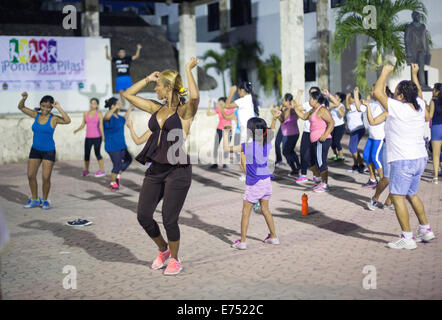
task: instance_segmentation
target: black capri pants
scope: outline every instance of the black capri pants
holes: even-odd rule
[[[302,176],[307,174],[307,169],[312,166],[313,162],[311,158],[311,151],[312,145],[310,141],[310,132],[303,132],[301,140],[300,152],[301,162],[301,172]]]
[[[345,132],[345,125],[339,125],[341,126],[334,127],[334,129],[332,133],[332,143],[331,148],[334,150],[340,151],[342,150],[341,141],[343,136]]]
[[[84,156],[84,160],[86,161],[90,161],[90,155],[92,147],[93,145],[94,149],[95,155],[98,161],[102,159],[102,157],[100,152],[102,140],[102,136],[97,138],[86,138],[84,147],[85,149]]]
[[[113,152],[108,152],[109,155],[113,164],[113,168],[111,172],[117,175],[120,171],[124,171],[128,168],[132,161],[132,157],[128,151],[127,149],[123,149]]]
[[[162,212],[163,224],[169,241],[180,241],[180,230],[178,224],[179,216],[191,184],[192,169],[191,165],[179,165],[161,164],[153,162],[151,166],[147,169],[140,193],[137,212],[137,217],[140,224],[146,232],[152,238],[158,238],[161,234],[157,222],[152,218],[159,202],[163,199]]]

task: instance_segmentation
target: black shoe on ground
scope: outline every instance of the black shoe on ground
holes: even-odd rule
[[[358,172],[362,174],[365,172],[365,167],[362,163],[357,169]]]
[[[92,222],[87,220],[82,219],[78,219],[73,221],[69,221],[68,220],[67,225],[72,226],[87,226],[92,224]]]

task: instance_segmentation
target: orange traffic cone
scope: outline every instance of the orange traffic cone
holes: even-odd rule
[[[308,214],[308,196],[304,193],[302,197],[302,214],[303,216],[307,216]]]

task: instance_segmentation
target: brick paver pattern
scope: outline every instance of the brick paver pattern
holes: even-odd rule
[[[387,248],[387,242],[394,240],[401,233],[394,211],[380,209],[370,212],[365,205],[375,191],[360,188],[368,179],[368,174],[350,173],[345,170],[352,164],[348,152],[346,163],[330,165],[330,193],[312,193],[312,183],[297,186],[293,179],[287,176],[289,167],[277,169],[273,183],[273,194],[270,205],[281,244],[277,246],[262,243],[268,231],[262,214],[252,213],[248,235],[248,249],[243,251],[232,249],[230,243],[239,238],[244,183],[238,179],[240,171],[238,165],[231,165],[225,170],[210,171],[207,165],[194,165],[192,185],[180,217],[181,239],[180,255],[184,269],[178,276],[164,277],[161,271],[150,270],[150,266],[157,253],[157,248],[138,223],[136,214],[139,191],[144,175],[144,167],[135,162],[122,177],[120,190],[114,193],[108,189],[109,178],[81,177],[83,162],[56,162],[52,176],[52,187],[50,195],[52,209],[48,211],[22,208],[30,194],[26,173],[26,162],[0,166],[0,202],[11,233],[12,243],[2,255],[0,263],[1,289],[3,299],[293,299],[442,299],[442,205],[442,185],[431,184],[432,166],[429,162],[420,184],[419,195],[424,203],[428,219],[437,238],[429,243],[421,243],[416,250],[395,250]],[[376,289],[364,289],[363,282],[366,276],[363,272],[364,266],[374,266],[376,270]],[[67,289],[63,287],[64,278],[73,274],[62,272],[66,265],[75,267],[77,274],[77,289]],[[69,227],[65,222],[79,218],[93,220],[93,225],[85,227]],[[301,216],[301,197],[304,192],[309,196],[309,216]],[[412,229],[416,233],[418,222],[409,205]],[[164,235],[159,204],[155,217]],[[105,162],[107,173],[111,168],[111,162]],[[41,182],[39,173],[39,194],[41,197]],[[92,172],[96,165],[93,158],[91,165]],[[379,200],[385,201],[386,191]]]

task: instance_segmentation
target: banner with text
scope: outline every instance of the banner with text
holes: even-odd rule
[[[18,91],[45,91],[68,90],[77,90],[83,88],[86,80],[85,63],[85,42],[84,38],[76,37],[45,37],[23,36],[0,36],[0,80],[1,90]]]

